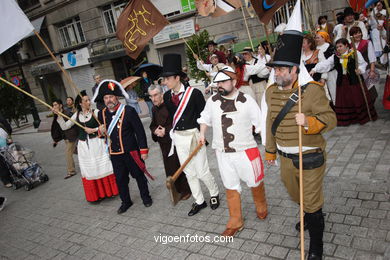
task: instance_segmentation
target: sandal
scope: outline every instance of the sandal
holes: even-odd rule
[[[67,179],[74,176],[75,174],[76,176],[76,172],[72,173],[68,173],[64,178],[65,179]]]

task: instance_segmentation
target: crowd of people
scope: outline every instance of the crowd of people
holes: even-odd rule
[[[367,17],[358,15],[349,7],[337,15],[338,25],[329,24],[326,16],[320,16],[316,32],[301,32],[300,24],[296,25],[292,16],[284,32],[279,35],[278,44],[275,48],[265,41],[260,43],[255,50],[248,46],[236,53],[218,51],[216,42],[208,42],[208,57],[204,62],[194,53],[198,69],[206,72],[210,82],[206,89],[212,95],[206,100],[199,89],[189,86],[188,77],[183,71],[180,54],[164,54],[160,82],[152,82],[144,71],[139,78],[135,76],[122,83],[96,75],[92,99],[83,90],[74,100],[69,96],[64,107],[60,99],[53,102],[54,118],[52,128],[53,146],[65,139],[67,168],[66,179],[76,175],[73,154],[77,153],[86,200],[92,203],[119,194],[121,201],[117,214],[125,213],[133,204],[128,186],[131,176],[136,180],[144,207],[152,206],[153,201],[149,191],[147,178],[154,179],[145,164],[149,152],[145,130],[139,116],[140,112],[137,93],[134,89],[138,83],[141,87],[141,96],[147,104],[151,119],[150,128],[152,140],[160,145],[166,177],[172,176],[186,160],[197,145],[202,145],[198,153],[193,157],[174,184],[182,200],[195,199],[187,216],[196,215],[209,204],[212,210],[219,208],[221,192],[209,167],[206,151],[206,134],[208,127],[213,129],[211,146],[215,152],[229,210],[229,220],[222,235],[233,236],[244,227],[241,199],[241,181],[251,188],[257,216],[261,220],[266,218],[268,213],[265,190],[263,161],[255,137],[262,133],[261,141],[265,147],[265,161],[270,165],[274,165],[278,154],[281,162],[281,179],[293,201],[299,203],[299,183],[298,136],[297,125],[303,127],[303,169],[305,225],[309,230],[310,238],[309,259],[321,259],[323,252],[324,219],[322,210],[324,202],[323,193],[323,182],[326,164],[325,139],[321,135],[337,126],[366,123],[378,118],[374,104],[378,94],[375,87],[379,82],[379,69],[388,66],[385,12],[382,2],[378,2]],[[297,102],[298,84],[302,87],[302,112],[298,112]],[[208,191],[208,203],[201,187],[200,180],[204,183]],[[301,83],[299,75],[305,75],[309,80]],[[118,100],[123,97],[127,106]],[[96,103],[97,109],[92,108],[91,103]],[[74,122],[81,124],[83,128],[77,126]],[[63,118],[62,113],[71,119]]]

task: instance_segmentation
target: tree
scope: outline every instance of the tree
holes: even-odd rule
[[[4,117],[10,121],[13,120],[18,128],[20,121],[26,115],[27,111],[26,104],[30,103],[25,95],[12,87],[0,81],[0,112]]]
[[[192,49],[199,57],[201,59],[204,61],[207,59],[207,44],[209,41],[209,34],[207,30],[203,30],[202,32],[198,34],[194,34],[191,39],[187,41],[188,44]],[[196,80],[197,81],[201,80],[204,81],[209,81],[209,80],[205,72],[198,69],[196,64],[196,60],[194,59],[192,51],[186,45],[186,52],[187,56],[189,59],[189,63],[190,77]]]

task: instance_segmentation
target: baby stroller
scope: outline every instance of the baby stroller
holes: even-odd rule
[[[21,144],[13,143],[8,146],[0,149],[0,155],[9,169],[10,175],[12,179],[13,187],[15,190],[23,186],[24,186],[27,191],[31,190],[34,186],[35,183],[40,183],[47,182],[49,179],[48,175],[45,174],[42,168],[38,163],[33,160],[34,152],[21,146]]]

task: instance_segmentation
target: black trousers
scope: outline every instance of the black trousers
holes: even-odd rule
[[[129,152],[124,154],[116,155],[111,155],[111,160],[113,167],[114,173],[116,177],[116,182],[119,190],[119,194],[123,205],[128,205],[132,204],[129,189],[129,174],[136,180],[140,193],[140,195],[144,203],[150,203],[152,199],[149,193],[147,181],[145,174],[142,172],[130,154]]]

